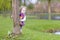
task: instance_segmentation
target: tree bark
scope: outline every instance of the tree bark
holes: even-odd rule
[[[15,34],[19,34],[20,32],[19,27],[20,29],[19,24],[19,0],[12,0],[12,12],[13,24],[13,33]]]

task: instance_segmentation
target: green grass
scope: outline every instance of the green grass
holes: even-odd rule
[[[42,32],[42,31],[50,29],[59,29],[60,27],[60,20],[44,20],[32,19],[27,19],[25,27],[23,29],[23,34],[22,35],[18,35],[20,36],[14,39],[10,38],[5,38],[5,36],[7,36],[8,31],[11,31],[13,27],[13,23],[11,18],[9,17],[4,17],[0,16],[0,40],[4,40],[2,39],[9,40],[60,40],[60,35],[56,35],[51,33]]]

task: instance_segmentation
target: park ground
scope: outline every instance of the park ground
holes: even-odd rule
[[[60,40],[60,35],[57,35],[53,33],[49,33],[45,32],[46,30],[53,29],[60,29],[60,20],[46,20],[32,19],[27,19],[26,24],[23,28],[23,34],[20,35],[14,39],[12,38],[7,38],[6,36],[8,35],[8,31],[12,31],[13,27],[13,22],[11,18],[10,17],[6,17],[0,16],[0,40]]]

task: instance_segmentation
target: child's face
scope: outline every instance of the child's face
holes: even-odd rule
[[[21,10],[22,13],[25,13],[26,11],[26,7],[23,7]]]

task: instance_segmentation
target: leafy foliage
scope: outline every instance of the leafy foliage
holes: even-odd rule
[[[0,11],[3,10],[11,10],[11,4],[12,0],[0,0]]]

